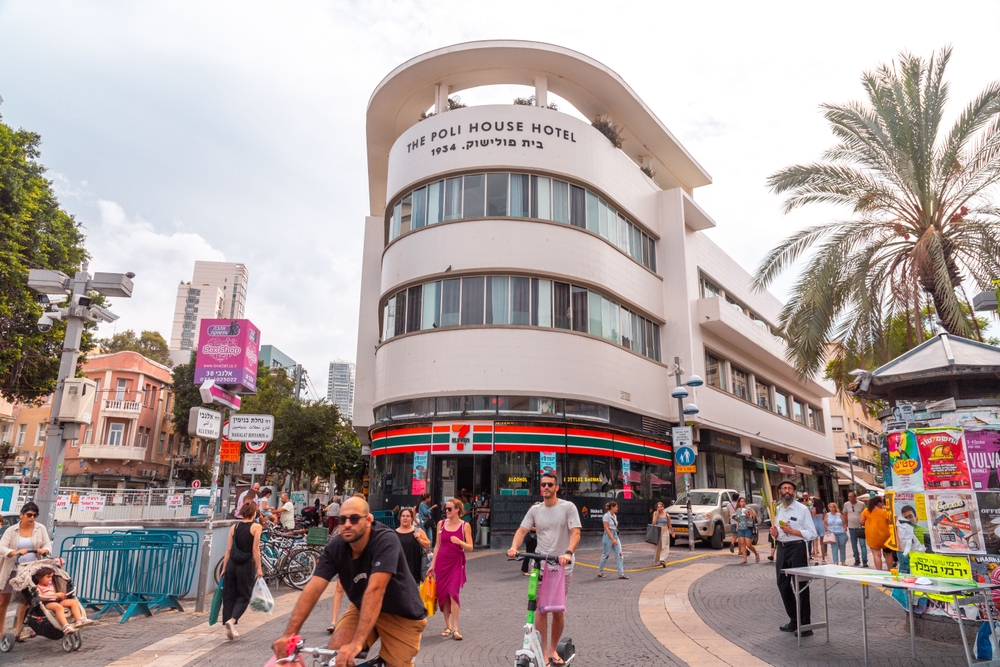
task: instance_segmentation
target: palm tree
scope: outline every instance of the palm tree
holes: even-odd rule
[[[873,364],[888,360],[886,323],[902,315],[907,323],[908,338],[919,344],[924,332],[919,314],[930,304],[949,333],[966,337],[981,336],[962,284],[967,279],[986,290],[1000,274],[1000,211],[988,198],[1000,177],[1000,82],[991,83],[962,112],[949,130],[941,126],[949,88],[943,76],[952,51],[947,47],[929,61],[903,52],[898,61],[861,76],[868,103],[823,104],[824,114],[838,142],[815,163],[788,167],[770,176],[768,183],[775,194],[790,193],[783,206],[786,213],[812,203],[850,206],[850,217],[801,230],[772,250],[755,271],[754,288],[763,289],[807,252],[812,251],[781,315],[780,325],[789,345],[788,359],[803,374],[813,374],[824,364],[830,342]]]

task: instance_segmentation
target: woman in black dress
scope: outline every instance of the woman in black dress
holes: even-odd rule
[[[422,582],[422,562],[424,555],[424,549],[430,548],[430,542],[423,530],[414,524],[414,512],[412,508],[402,508],[399,517],[400,525],[396,530],[402,546],[404,554],[414,579],[418,585]]]
[[[223,565],[224,576],[223,583],[223,610],[222,619],[228,638],[232,640],[239,636],[234,626],[246,610],[251,598],[256,579],[263,576],[260,551],[261,525],[254,522],[257,514],[257,503],[252,500],[244,502],[240,509],[241,522],[232,527],[229,533],[228,542]]]

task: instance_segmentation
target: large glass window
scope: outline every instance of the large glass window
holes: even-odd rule
[[[428,185],[427,190],[428,209],[427,214],[427,224],[434,224],[444,220],[444,180]]]
[[[531,291],[530,287],[531,279],[524,277],[511,277],[511,316],[510,323],[516,325],[531,325],[531,306],[530,299]]]
[[[770,391],[770,386],[758,380],[755,383],[755,387],[756,401],[757,405],[767,410],[771,410]]]
[[[723,364],[722,360],[710,354],[706,353],[706,384],[724,390],[726,389],[725,379],[723,369]]]
[[[491,276],[486,278],[486,324],[501,325],[509,323],[508,317],[509,309],[509,278],[505,276]]]
[[[537,452],[504,452],[495,452],[493,463],[497,472],[496,483],[499,496],[527,496],[539,493],[538,487],[540,458]],[[557,455],[557,467],[560,462]]]
[[[461,321],[461,325],[482,325],[484,321],[484,303],[485,277],[462,278]]]
[[[406,332],[420,331],[422,318],[422,286],[418,285],[407,289],[406,314]]]
[[[510,174],[510,215],[516,217],[528,217],[530,214],[530,193],[529,176],[526,174]]]
[[[495,414],[497,411],[497,397],[493,396],[467,396],[465,399],[465,411],[469,414]]]
[[[445,197],[444,220],[454,220],[462,217],[462,177],[446,179],[445,184]]]
[[[392,335],[403,335],[406,331],[405,327],[406,323],[406,292],[405,290],[395,294],[395,313],[396,311],[395,327]]]
[[[412,229],[418,229],[426,226],[427,188],[421,188],[414,191],[413,196],[412,225]]]
[[[464,185],[463,196],[464,198],[462,218],[472,218],[483,217],[484,213],[485,189],[485,174],[474,174],[464,176]]]
[[[571,329],[572,317],[570,291],[570,285],[566,283],[553,282],[554,292],[554,324],[555,328],[570,330]]]
[[[749,375],[744,371],[734,366],[731,367],[732,375],[732,393],[738,397],[745,400],[749,400]]]
[[[463,401],[464,397],[458,396],[456,397],[438,397],[436,400],[436,413],[438,416],[447,415],[452,415],[461,414],[463,410]]]
[[[613,456],[569,454],[565,456],[566,464],[562,471],[561,489],[568,494],[580,496],[588,496],[613,498],[616,487],[616,479],[619,475],[620,466]]]
[[[789,416],[789,396],[781,390],[775,389],[775,406],[776,412],[780,415],[787,417]]]
[[[557,222],[566,223],[570,223],[569,212],[569,184],[563,181],[552,179],[552,219]]]
[[[442,290],[442,303],[441,326],[445,327],[450,326],[456,326],[460,324],[460,309],[461,279],[451,279],[443,281]]]
[[[596,194],[586,191],[586,226],[589,231],[599,234],[600,232],[599,221],[600,217],[599,210],[599,199]]]
[[[805,411],[803,403],[797,400],[792,400],[792,410],[793,408],[792,418],[796,421],[800,423],[805,424]]]
[[[420,328],[425,330],[439,327],[441,308],[440,302],[441,282],[437,281],[438,282],[428,283],[423,286],[422,304],[423,308],[421,326]]]
[[[586,333],[588,330],[588,318],[587,314],[588,296],[588,292],[585,287],[571,286],[572,314],[572,330]]]
[[[584,188],[573,185],[570,189],[570,224],[576,227],[586,228],[586,207],[586,192]]]
[[[406,234],[411,230],[412,216],[412,195],[408,195],[401,200],[401,213],[400,234]]]
[[[605,405],[573,400],[565,400],[565,413],[567,417],[573,417],[589,419],[606,422],[609,421],[609,408]]]
[[[531,205],[532,217],[544,220],[552,220],[551,205],[551,179],[545,177],[531,176],[532,194],[532,201]]]
[[[602,299],[601,295],[595,292],[589,292],[588,297],[589,327],[589,333],[596,336],[602,336],[602,319],[601,310]]]
[[[531,323],[533,326],[548,327],[552,327],[552,282],[548,280],[535,279],[531,279],[532,291],[532,319]]]
[[[508,173],[489,173],[487,177],[487,216],[506,216],[508,212]]]

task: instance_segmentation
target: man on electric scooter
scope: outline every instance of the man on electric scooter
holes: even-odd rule
[[[515,534],[507,554],[509,558],[514,558],[526,535],[534,526],[537,536],[537,553],[549,555],[560,554],[559,561],[565,568],[565,586],[567,595],[570,587],[573,568],[574,554],[581,538],[581,520],[576,506],[568,501],[559,499],[557,495],[559,487],[556,473],[548,471],[542,472],[540,485],[543,503],[534,505],[529,509]],[[558,655],[557,646],[565,625],[565,612],[552,612],[551,640],[547,639],[548,614],[536,614],[535,625],[541,637],[543,652],[550,657],[551,665],[563,665],[563,659]]]
[[[272,646],[276,657],[285,657],[289,638],[297,633],[333,577],[337,574],[351,605],[338,622],[328,647],[337,650],[336,667],[351,666],[356,655],[370,647],[376,637],[383,641],[378,655],[388,667],[406,667],[412,663],[419,650],[423,630],[426,625],[426,611],[395,531],[380,523],[373,522],[368,503],[364,499],[354,496],[342,504],[338,521],[340,529],[323,551],[313,576],[300,595],[284,633]]]

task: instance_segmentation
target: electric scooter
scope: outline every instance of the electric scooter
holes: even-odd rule
[[[515,653],[515,667],[546,667],[549,661],[542,648],[542,639],[535,627],[535,617],[537,606],[537,597],[539,584],[542,578],[542,563],[547,562],[553,565],[558,565],[558,557],[532,553],[518,553],[514,560],[530,560],[534,562],[531,568],[528,586],[528,601],[526,623],[524,627],[524,636],[522,648]],[[570,637],[564,637],[557,644],[556,651],[567,667],[576,656],[575,647]]]

